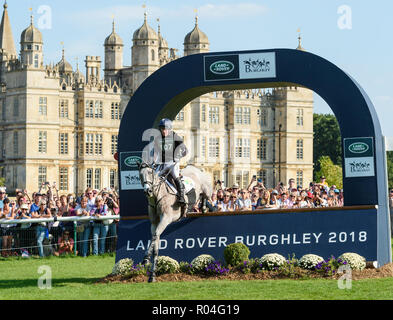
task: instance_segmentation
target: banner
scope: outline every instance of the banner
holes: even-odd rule
[[[160,256],[168,256],[179,261],[185,261],[189,262],[200,254],[210,254],[216,259],[223,260],[223,252],[226,246],[232,243],[241,242],[249,247],[251,258],[261,257],[265,254],[272,253],[278,253],[286,257],[294,255],[298,258],[305,254],[317,254],[326,259],[333,255],[337,257],[346,252],[354,252],[363,256],[369,261],[377,261],[377,210],[373,209],[361,210],[322,211],[302,212],[276,213],[218,216],[210,216],[184,219],[169,226],[160,238]],[[119,226],[118,248],[116,257],[117,261],[124,258],[132,258],[135,263],[141,262],[150,243],[150,222],[146,220],[121,220]]]

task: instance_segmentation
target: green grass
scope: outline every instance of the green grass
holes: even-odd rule
[[[338,289],[337,281],[324,279],[312,280],[280,280],[258,281],[206,281],[190,282],[117,284],[95,284],[96,280],[103,277],[111,272],[115,260],[115,256],[106,255],[83,258],[79,257],[70,257],[64,258],[54,257],[42,259],[35,258],[25,259],[12,259],[0,260],[1,271],[0,286],[0,300],[59,299],[99,299],[162,300],[207,300],[244,300],[277,299],[301,299],[305,300],[322,299],[393,299],[393,278],[352,281],[352,289]],[[52,272],[52,289],[38,289],[38,278],[43,275],[38,273],[38,268],[44,265],[50,267]]]

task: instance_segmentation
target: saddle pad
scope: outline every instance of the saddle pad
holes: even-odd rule
[[[182,181],[184,185],[185,189],[185,194],[187,194],[192,190],[195,188],[195,184],[193,180],[191,178],[182,176]],[[175,186],[167,180],[166,181],[167,184],[175,194],[177,194],[177,190]]]

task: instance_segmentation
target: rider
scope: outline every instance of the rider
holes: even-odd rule
[[[187,156],[188,150],[184,143],[182,138],[175,133],[172,129],[173,128],[171,120],[165,118],[160,121],[159,126],[161,136],[156,139],[154,143],[154,150],[159,151],[154,155],[159,156],[162,164],[159,169],[160,171],[160,175],[171,174],[174,180],[178,194],[178,203],[182,205],[186,204],[184,197],[185,189],[184,185],[181,180],[180,173],[180,167],[179,162],[181,158]]]

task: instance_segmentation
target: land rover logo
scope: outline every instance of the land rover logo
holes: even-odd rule
[[[223,75],[231,73],[234,69],[235,67],[233,63],[232,62],[221,60],[223,61],[217,61],[210,65],[210,71],[215,74],[219,75]]]
[[[357,153],[358,154],[367,152],[369,149],[369,148],[368,144],[361,142],[357,142],[352,144],[347,148],[353,153]]]
[[[139,163],[142,163],[142,158],[141,158],[137,156],[129,156],[131,157],[127,157],[124,161],[124,164],[130,167],[134,167],[138,166]]]

